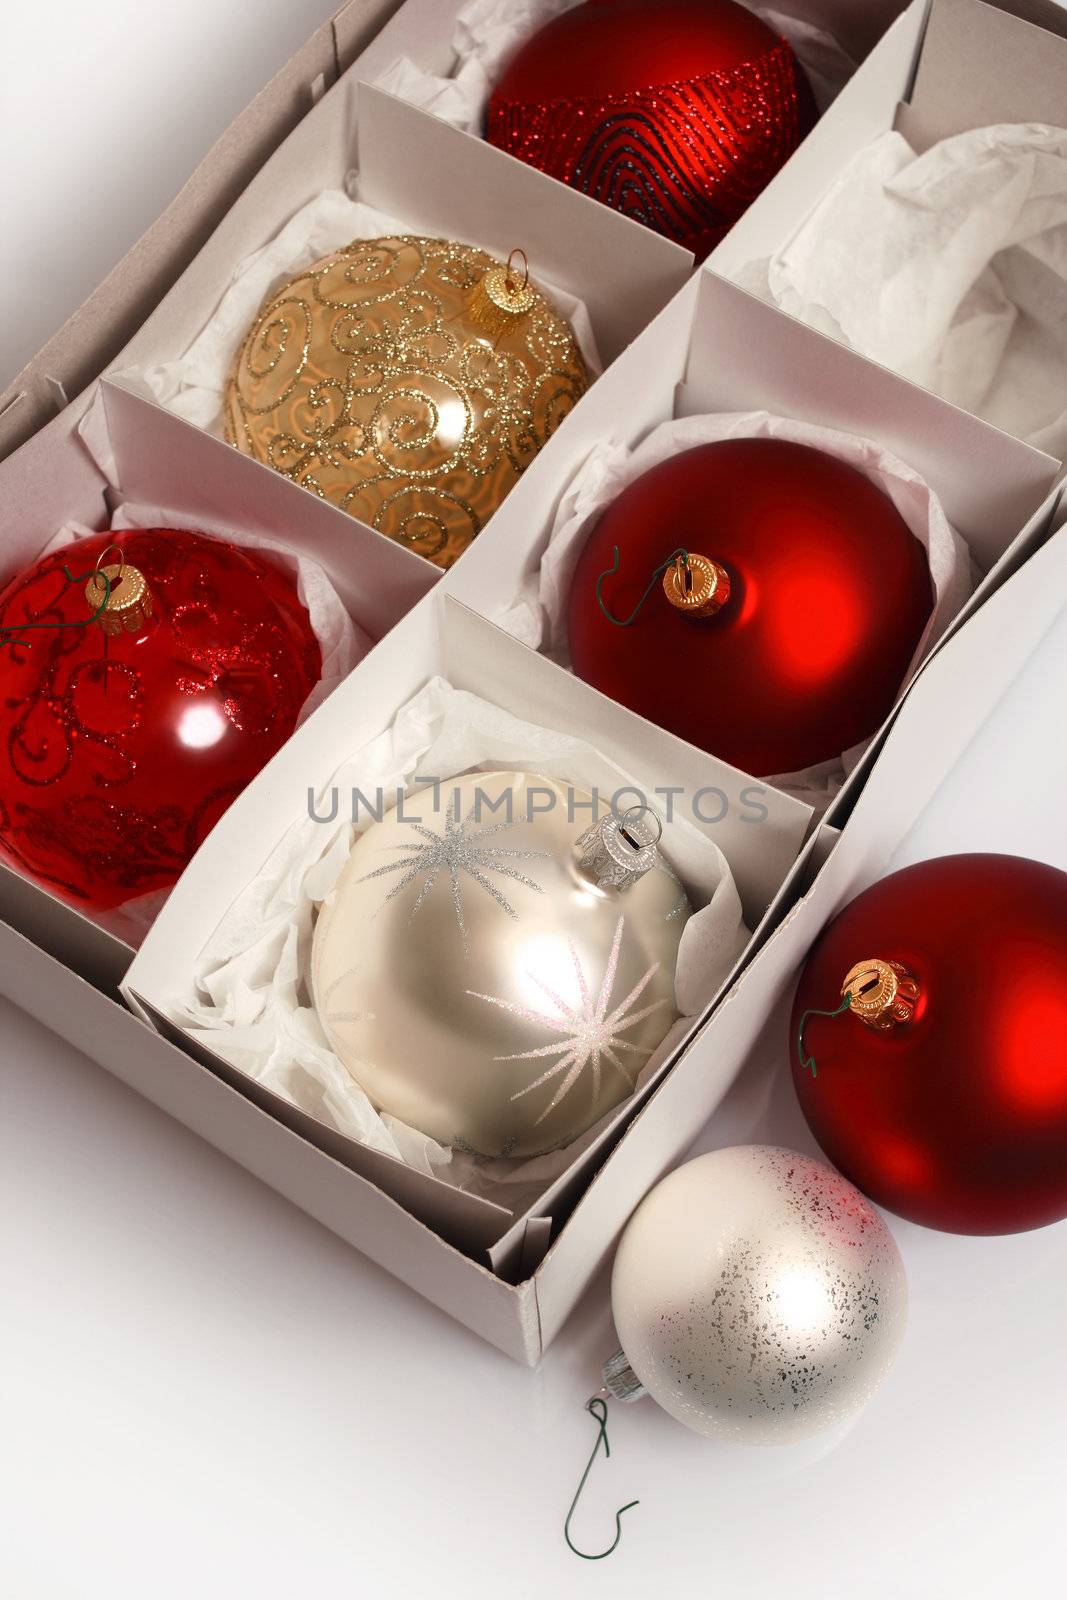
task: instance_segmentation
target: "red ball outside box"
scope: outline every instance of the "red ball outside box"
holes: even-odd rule
[[[731,0],[588,0],[550,21],[522,46],[505,70],[488,104],[486,135],[491,143],[703,256],[713,248],[779,170],[814,124],[816,112],[811,89],[789,45],[750,11]]]
[[[791,1032],[794,1081],[802,1109],[823,1150],[848,1178],[879,1204],[924,1226],[965,1234],[1004,1234],[1035,1228],[1067,1217],[1067,873],[1029,859],[993,854],[965,854],[922,862],[884,879],[854,900],[823,933],[804,968],[794,1007]],[[901,1020],[873,1027],[848,1011],[834,1018],[809,1017],[804,1026],[802,1064],[798,1035],[805,1012],[837,1008],[847,975],[873,958],[901,967],[919,993],[903,1004]]]
[[[293,732],[300,709],[321,674],[321,652],[292,581],[262,555],[196,533],[154,528],[108,533],[65,546],[9,582],[0,598],[0,856],[70,902],[95,910],[107,910],[139,895],[171,886],[228,804]],[[99,563],[114,576],[109,611],[93,620],[107,594],[92,573]],[[138,574],[143,575],[148,601],[137,601]]]
[[[577,563],[568,610],[569,648],[577,675],[632,710],[748,773],[761,777],[790,773],[834,758],[876,732],[898,694],[933,608],[933,589],[925,552],[885,493],[855,468],[809,446],[773,439],[741,439],[698,446],[656,465],[623,491],[596,524]],[[695,616],[674,607],[651,576],[679,546],[718,563],[729,581],[729,596],[715,615]],[[630,626],[619,627],[607,618],[628,619],[647,590],[647,598]]]

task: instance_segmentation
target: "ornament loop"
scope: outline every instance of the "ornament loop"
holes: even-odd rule
[[[118,575],[112,584],[112,588],[116,587],[125,572],[126,566],[125,556],[120,546],[116,543],[111,543],[103,548],[98,556],[93,570],[95,574],[100,574],[105,565],[105,558],[112,552],[118,555]]]
[[[514,259],[517,255],[522,258],[523,272],[523,281],[519,291],[520,295],[528,287],[530,276],[528,258],[525,251],[520,247],[514,247],[507,257],[505,282],[509,292],[514,294],[514,285],[512,275],[512,264]]]
[[[595,1396],[586,1403],[585,1409],[596,1419],[598,1427],[597,1437],[567,1514],[564,1526],[565,1541],[574,1554],[584,1560],[595,1561],[603,1559],[614,1552],[621,1540],[621,1518],[624,1513],[638,1504],[638,1499],[623,1505],[615,1514],[615,1538],[605,1550],[594,1553],[581,1550],[574,1544],[570,1532],[570,1525],[599,1451],[603,1447],[605,1458],[610,1457],[610,1447],[607,1431],[607,1403],[599,1396]]]

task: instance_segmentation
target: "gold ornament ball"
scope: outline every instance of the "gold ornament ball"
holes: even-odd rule
[[[501,772],[463,776],[407,799],[362,833],[318,919],[312,954],[312,991],[320,1020],[338,1058],[378,1108],[440,1142],[485,1157],[531,1157],[568,1144],[632,1093],[638,1075],[677,1018],[674,983],[679,944],[691,910],[683,888],[654,845],[658,833],[644,820],[619,819],[602,803],[595,823],[590,795],[544,778]]]
[[[445,569],[462,554],[555,429],[588,387],[588,374],[571,328],[518,265],[500,263],[481,249],[446,240],[404,236],[353,242],[296,275],[268,297],[239,349],[225,393],[224,420],[229,442]]]

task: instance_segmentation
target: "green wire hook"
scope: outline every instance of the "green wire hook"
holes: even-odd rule
[[[0,628],[0,646],[12,646],[28,643],[20,635],[27,631],[76,629],[89,627],[103,616],[107,609],[112,589],[111,581],[104,572],[96,568],[79,575],[72,573],[69,567],[64,565],[62,570],[68,584],[74,585],[86,582],[95,575],[103,586],[104,593],[100,605],[89,617],[81,620],[66,622],[25,622],[21,624]]]
[[[601,611],[607,620],[614,625],[622,628],[631,626],[634,622],[651,594],[657,582],[670,567],[680,560],[688,566],[689,554],[683,547],[676,550],[653,571],[649,584],[628,618],[621,620],[612,614],[602,596],[602,588],[604,581],[617,573],[620,566],[620,557],[619,548],[616,544],[613,548],[613,565],[599,575],[596,585],[596,598]]]
[[[809,1019],[820,1017],[833,1020],[852,1007],[852,992],[845,992],[840,1005],[834,1010],[809,1009],[802,1014],[798,1028],[797,1043],[801,1067],[811,1072],[813,1078],[817,1077],[817,1067],[814,1057],[805,1053],[804,1034]]]
[[[624,1513],[640,1502],[635,1500],[621,1507],[615,1514],[616,1533],[612,1544],[603,1551],[593,1554],[581,1550],[573,1543],[570,1533],[570,1525],[597,1455],[602,1445],[606,1457],[610,1457],[610,1447],[607,1431],[607,1405],[601,1397],[595,1396],[588,1401],[585,1408],[597,1421],[598,1431],[596,1440],[568,1512],[564,1527],[565,1542],[574,1554],[585,1560],[596,1561],[603,1559],[614,1552],[621,1540],[621,1518]]]

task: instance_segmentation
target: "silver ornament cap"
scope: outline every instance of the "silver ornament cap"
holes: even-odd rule
[[[645,1397],[648,1391],[631,1366],[624,1351],[620,1350],[603,1364],[602,1373],[605,1388],[613,1398],[622,1403],[633,1403]]]
[[[579,868],[599,889],[626,892],[658,863],[657,847],[663,832],[658,819],[647,807],[637,806],[621,814],[614,811],[600,819],[578,837],[575,848]]]

